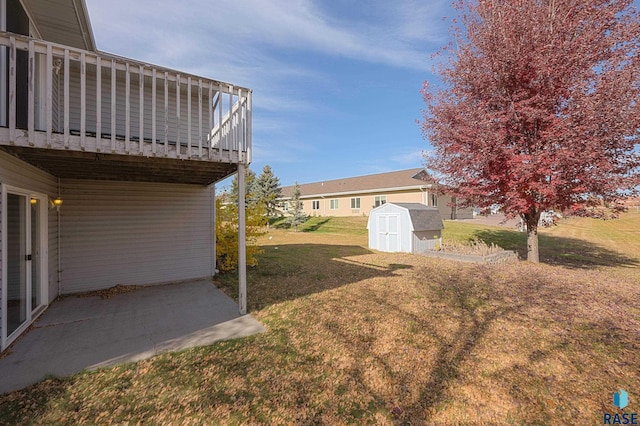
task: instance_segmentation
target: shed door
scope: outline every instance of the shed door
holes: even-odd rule
[[[379,215],[377,219],[378,231],[378,249],[382,251],[391,252],[398,252],[400,245],[400,235],[398,231],[399,227],[399,215]]]

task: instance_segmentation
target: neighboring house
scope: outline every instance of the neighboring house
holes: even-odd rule
[[[303,210],[307,215],[316,216],[368,216],[372,209],[388,202],[413,203],[418,203],[439,209],[442,219],[462,219],[473,218],[472,209],[460,209],[456,207],[455,199],[443,192],[443,188],[432,179],[423,168],[415,168],[406,170],[318,182],[300,185]],[[293,187],[289,186],[282,188],[281,206],[286,212]]]
[[[640,211],[640,197],[634,197],[626,200],[623,204],[630,211]]]
[[[58,295],[102,289],[118,285],[144,285],[208,278],[215,274],[214,206],[215,196],[214,183],[244,169],[251,161],[251,90],[233,85],[97,51],[84,0],[0,0],[0,350],[4,350]],[[240,312],[246,311],[243,259],[240,255]],[[244,232],[241,216],[240,235]]]

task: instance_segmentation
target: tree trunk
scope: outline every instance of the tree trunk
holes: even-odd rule
[[[527,261],[534,263],[539,263],[539,253],[538,230],[538,223],[540,215],[539,213],[534,213],[532,214],[525,214],[523,218],[525,222],[527,229]]]
[[[537,226],[535,226],[534,229],[527,228],[527,260],[533,263],[539,263],[539,254],[538,233]]]

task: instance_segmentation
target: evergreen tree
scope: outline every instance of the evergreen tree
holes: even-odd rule
[[[266,212],[267,218],[267,228],[269,227],[269,223],[268,219],[277,215],[278,211],[277,206],[277,200],[281,195],[281,188],[279,179],[274,175],[270,165],[265,165],[262,172],[255,181],[255,194],[258,203],[262,204]]]
[[[299,184],[295,182],[292,192],[291,198],[289,202],[290,204],[290,211],[289,209],[290,216],[287,221],[291,227],[295,227],[297,231],[298,225],[302,224],[309,218],[304,214],[303,209],[302,201],[300,200],[301,194],[301,190]]]
[[[216,198],[216,266],[222,272],[233,270],[237,268],[238,260],[238,224],[239,220],[238,201],[238,180],[236,175],[232,181],[230,193],[224,192]],[[266,213],[263,205],[257,201],[255,180],[255,173],[247,168],[245,172],[245,210],[246,255],[247,265],[252,266],[257,265],[257,257],[262,251],[257,244],[257,238],[265,233],[264,229]],[[225,198],[229,203],[224,203]]]
[[[245,172],[245,204],[247,208],[252,205],[256,203],[257,199],[256,192],[256,177],[255,172],[246,167]],[[230,201],[235,204],[239,203],[238,202],[238,177],[236,173],[233,178],[231,185],[230,194]]]

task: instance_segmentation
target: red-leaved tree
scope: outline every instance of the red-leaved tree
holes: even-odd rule
[[[640,156],[637,150],[640,134],[640,19],[630,0],[482,0],[478,2],[460,0],[454,3],[459,16],[453,27],[454,41],[441,52],[447,58],[439,72],[444,84],[443,89],[431,90],[426,82],[422,92],[427,106],[422,124],[423,134],[434,148],[427,156],[427,165],[467,204],[482,207],[498,204],[509,217],[520,216],[526,224],[528,260],[538,262],[538,222],[542,212],[549,209],[572,210],[578,214],[594,214],[598,207],[606,206],[615,214],[619,202],[639,185]]]

